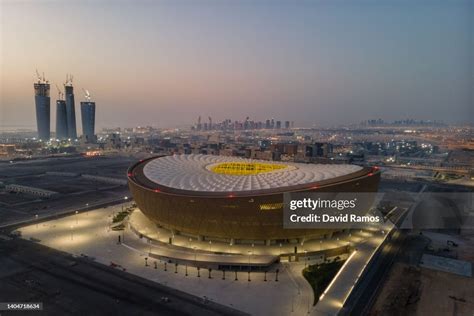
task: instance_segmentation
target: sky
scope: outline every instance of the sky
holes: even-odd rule
[[[340,125],[376,118],[391,120],[409,118],[439,120],[447,122],[474,122],[473,101],[474,1],[428,1],[406,0],[392,1],[242,0],[82,1],[0,0],[0,127],[17,126],[35,128],[34,94],[35,68],[42,72],[51,83],[51,129],[55,127],[56,82],[61,86],[68,73],[73,74],[76,94],[77,125],[80,126],[79,101],[84,100],[82,89],[88,89],[97,106],[97,127],[150,125],[160,127],[180,126],[194,123],[200,114],[203,118],[243,120],[247,115],[256,120],[271,118],[294,121],[298,125]]]

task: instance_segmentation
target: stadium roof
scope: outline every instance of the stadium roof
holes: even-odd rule
[[[295,186],[314,183],[347,175],[363,170],[360,166],[344,164],[308,164],[265,161],[223,156],[197,155],[178,155],[161,157],[147,161],[143,168],[143,174],[149,180],[159,185],[174,189],[201,192],[234,192],[257,191]]]

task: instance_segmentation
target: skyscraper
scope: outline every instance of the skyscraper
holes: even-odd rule
[[[38,82],[34,84],[35,96],[36,117],[37,125],[38,138],[42,140],[50,140],[50,84],[45,80],[44,75],[41,78],[38,73]]]
[[[271,124],[270,126],[270,121],[271,120],[267,119],[265,124],[265,128],[267,129],[271,129],[270,128]]]
[[[68,76],[65,85],[65,92],[66,112],[67,122],[68,134],[68,138],[72,139],[76,139],[77,137],[76,125],[75,106],[74,93],[72,83],[72,76]]]
[[[56,101],[56,138],[59,139],[67,139],[68,137],[67,119],[66,104],[65,100],[60,99]]]
[[[95,111],[96,107],[95,102],[90,102],[92,101],[88,100],[80,103],[81,107],[82,126],[83,134],[83,138],[84,138],[86,142],[95,142],[95,135],[94,131],[95,127]]]
[[[58,98],[56,101],[56,139],[61,139],[59,140],[68,139],[67,121],[66,108],[66,104],[64,100],[64,94],[61,89],[57,84],[56,87],[58,91]]]

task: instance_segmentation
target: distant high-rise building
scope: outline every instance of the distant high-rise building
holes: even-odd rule
[[[268,118],[265,123],[265,127],[266,129],[270,129],[270,121]]]
[[[66,107],[66,103],[63,97],[65,95],[64,94],[61,89],[57,84],[56,87],[58,91],[58,98],[56,101],[56,139],[61,139],[59,140],[68,139],[67,120]]]
[[[67,122],[68,134],[68,138],[72,139],[76,139],[77,137],[76,125],[75,106],[74,92],[72,84],[72,77],[67,80],[67,81],[65,85],[65,94],[66,110]]]
[[[45,80],[44,75],[41,78],[38,74],[38,82],[34,84],[35,96],[36,117],[38,138],[42,140],[50,140],[50,84]]]
[[[249,117],[247,116],[244,122],[244,124],[243,128],[246,130],[250,128],[250,124]]]
[[[281,129],[281,121],[276,121],[276,129]]]
[[[201,116],[199,116],[198,119],[196,127],[199,132],[202,128],[201,121]]]
[[[56,138],[59,139],[67,139],[68,137],[67,119],[66,104],[65,100],[57,100],[56,103]]]
[[[289,129],[290,127],[290,122],[289,121],[285,121],[285,129]]]
[[[80,103],[81,107],[82,127],[83,132],[83,136],[86,142],[95,142],[95,113],[96,107],[95,102],[91,102],[89,99],[88,101],[82,102]]]

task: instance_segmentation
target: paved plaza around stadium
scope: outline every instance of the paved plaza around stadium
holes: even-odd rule
[[[309,285],[302,276],[301,272],[305,265],[316,263],[320,260],[313,258],[298,262],[284,262],[274,265],[267,274],[267,282],[263,272],[251,272],[249,283],[247,271],[238,272],[236,282],[234,272],[227,271],[224,280],[222,271],[211,271],[211,280],[207,269],[201,269],[197,278],[197,268],[190,266],[167,263],[166,270],[164,260],[149,258],[147,267],[144,259],[149,257],[150,252],[159,254],[170,249],[165,243],[148,243],[129,230],[124,232],[110,230],[110,225],[114,214],[121,210],[123,206],[114,206],[73,215],[20,228],[23,238],[39,242],[47,246],[80,256],[87,256],[106,265],[112,265],[119,269],[124,269],[128,272],[209,300],[233,307],[253,315],[305,315],[309,312],[313,315],[320,315],[335,312],[340,308],[350,289],[362,271],[368,258],[385,237],[379,230],[371,232],[362,231],[336,236],[329,240],[308,242],[304,244],[305,248],[335,247],[350,242],[359,249],[353,256],[325,296],[316,306],[312,306],[313,293]],[[218,252],[229,249],[228,245],[214,243],[210,245],[206,242],[191,241],[193,248],[189,248],[189,239],[183,236],[176,236],[174,243],[182,253],[185,246],[189,249],[183,253],[196,261],[209,252]],[[281,251],[291,251],[294,245],[285,245],[273,247],[265,246],[233,245],[231,251],[248,253],[247,248],[251,247],[251,255],[241,256],[246,260],[256,260],[260,253],[267,253],[268,248],[277,253]],[[119,234],[124,237],[124,243],[117,243]],[[276,269],[279,269],[278,282],[275,281]]]

